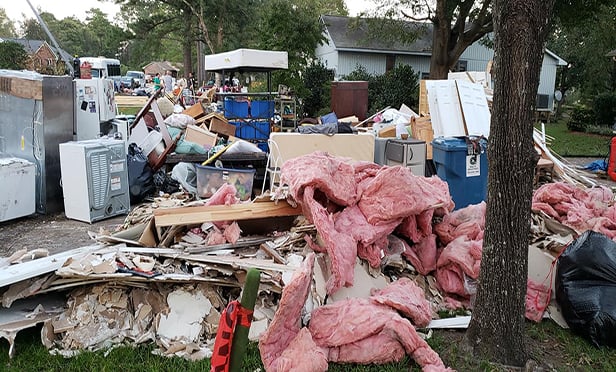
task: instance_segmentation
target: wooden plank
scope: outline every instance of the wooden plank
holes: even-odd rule
[[[24,280],[39,276],[56,270],[63,266],[63,265],[68,258],[78,258],[81,256],[101,249],[101,245],[93,245],[70,250],[46,257],[37,259],[20,264],[4,267],[0,269],[0,287],[2,287]]]
[[[148,96],[131,96],[119,95],[115,95],[115,99],[117,107],[134,108],[140,108],[146,105],[148,101]]]
[[[429,112],[429,107],[427,93],[426,84],[426,80],[420,80],[419,102],[419,106],[418,110],[420,115],[428,115],[430,111]]]
[[[4,92],[10,95],[22,98],[29,99],[42,100],[42,80],[32,80],[15,77],[0,77],[0,92]]]
[[[411,123],[412,137],[426,142],[426,159],[433,159],[432,150],[432,145],[431,143],[434,138],[434,132],[431,121],[430,116],[425,117],[411,117]]]
[[[204,222],[222,221],[229,220],[241,220],[263,218],[300,215],[302,212],[300,208],[294,208],[285,201],[280,201],[276,203],[272,202],[246,203],[230,205],[203,206],[159,209],[154,211],[154,216],[156,227],[180,225],[200,224]]]
[[[236,256],[227,256],[205,255],[186,254],[186,255],[175,256],[177,259],[204,263],[228,265],[236,268],[243,269],[256,268],[256,269],[282,272],[295,271],[298,267],[279,264],[272,261],[262,259],[250,258],[243,258]]]

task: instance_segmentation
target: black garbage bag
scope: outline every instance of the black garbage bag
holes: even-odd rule
[[[566,322],[573,331],[588,339],[596,346],[616,346],[616,243],[601,233],[590,231],[586,231],[568,246],[559,258],[557,264],[555,287],[557,301],[560,306]]]
[[[153,173],[148,161],[147,157],[135,143],[131,143],[128,148],[127,161],[130,200],[131,204],[136,204],[141,202],[148,196],[152,195],[156,189],[153,178]]]

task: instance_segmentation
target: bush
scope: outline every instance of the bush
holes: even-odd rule
[[[610,127],[616,123],[616,93],[611,92],[607,92],[598,95],[594,100],[593,105],[594,112],[596,124],[600,126],[605,126]]]
[[[329,111],[331,92],[331,82],[334,78],[334,74],[333,70],[328,69],[320,62],[308,66],[305,70],[303,76],[304,87],[307,93],[307,95],[302,99],[303,107],[303,113],[305,117],[315,117],[327,107]]]
[[[593,111],[585,106],[581,105],[577,105],[573,107],[570,119],[567,123],[567,128],[571,131],[586,132],[587,127],[594,124],[594,115]]]
[[[382,75],[375,75],[368,73],[364,67],[358,65],[354,71],[343,77],[343,80],[350,81],[355,81],[360,80],[369,82],[369,90],[368,94],[369,106],[369,114],[373,114],[388,106],[398,108],[403,104],[415,109],[418,102],[418,89],[419,79],[418,75],[410,65],[399,65]]]

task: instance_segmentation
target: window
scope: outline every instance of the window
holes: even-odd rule
[[[51,58],[47,58],[47,66],[52,66],[53,61],[52,60]]]
[[[386,58],[386,71],[390,71],[391,70],[395,67],[395,62],[396,56],[392,54],[388,54]]]
[[[429,79],[430,75],[429,72],[422,72],[421,75],[421,80]]]
[[[455,72],[462,72],[467,71],[467,67],[468,61],[464,60],[458,60],[453,70]]]

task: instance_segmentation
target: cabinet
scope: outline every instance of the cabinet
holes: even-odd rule
[[[281,116],[280,127],[281,131],[291,128],[292,129],[296,128],[297,124],[297,111],[296,102],[294,98],[275,98],[275,111]]]

